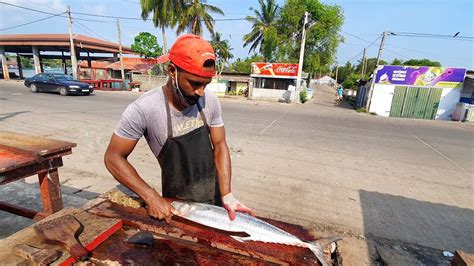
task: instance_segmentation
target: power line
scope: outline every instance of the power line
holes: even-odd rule
[[[16,5],[0,1],[0,4],[2,4],[14,7],[31,11],[35,12],[40,13],[51,15],[56,15],[61,17],[68,18],[68,16],[63,15],[59,15],[52,13],[44,11],[26,7]],[[101,20],[97,20],[78,18],[74,18],[75,20],[79,20],[93,22],[109,23],[113,23],[113,22]],[[64,14],[63,12],[62,14]]]
[[[459,39],[463,39],[474,40],[474,37],[468,36],[449,35],[441,34],[421,33],[401,32],[393,32],[390,34],[397,36],[416,37],[423,37],[442,38],[452,39],[454,40]]]
[[[80,12],[70,12],[73,14],[85,16],[98,17],[108,18],[113,19],[134,20],[147,21],[151,21],[154,19],[146,19],[135,17],[126,17],[120,16],[100,15],[88,13]],[[234,21],[247,20],[244,18],[224,18],[220,19],[212,19],[215,21]]]
[[[65,12],[57,14],[56,14],[40,19],[36,20],[21,24],[14,26],[9,27],[0,29],[0,31],[3,31],[12,29],[20,27],[42,21],[55,17],[59,16],[63,14],[65,14]]]
[[[96,35],[96,36],[105,40],[109,41],[108,38],[107,38],[90,28],[82,23],[78,21],[74,21],[79,25],[76,26],[79,26],[86,31],[92,34],[92,35]]]

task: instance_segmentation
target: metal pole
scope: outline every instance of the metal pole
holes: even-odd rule
[[[365,74],[365,68],[364,70],[365,66],[365,61],[366,49],[364,46],[363,55],[362,61],[361,64],[362,62],[361,70],[362,78]]]
[[[78,74],[77,70],[78,66],[77,61],[75,49],[73,36],[72,31],[72,21],[70,7],[68,4],[67,15],[68,13],[69,23],[69,27],[70,47],[70,53],[72,69],[73,78],[77,80],[78,78]]]
[[[366,106],[367,113],[368,112],[370,111],[370,107],[371,99],[373,92],[373,88],[375,84],[375,80],[377,72],[378,66],[382,53],[384,45],[385,40],[387,33],[388,32],[384,31],[383,34],[379,49],[377,59],[375,66],[375,71],[374,69],[373,75],[369,89],[367,101]]]
[[[305,12],[305,14],[302,32],[302,39],[301,44],[299,61],[298,65],[297,82],[296,87],[298,92],[300,89],[301,80],[303,64],[304,54],[305,43],[306,33],[306,25],[308,21],[308,12]]]
[[[121,80],[122,78],[121,89],[124,90],[125,88],[125,76],[123,62],[122,46],[121,39],[121,32],[120,28],[119,19],[116,20],[118,34],[119,48],[120,57],[121,73]]]
[[[21,58],[19,53],[16,53],[17,57],[17,63],[19,74],[20,79],[23,79],[24,78],[22,69]]]

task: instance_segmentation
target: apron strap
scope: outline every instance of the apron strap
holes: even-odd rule
[[[198,101],[197,103],[197,107],[199,111],[202,121],[203,119],[204,125],[205,125],[208,132],[210,133],[209,124],[208,126],[207,120],[199,103]]]
[[[170,109],[169,104],[165,91],[162,89],[163,91],[165,102],[167,118],[167,135],[168,139],[171,139],[173,137],[172,130],[172,126],[170,113]]]

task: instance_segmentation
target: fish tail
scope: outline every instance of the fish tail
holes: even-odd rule
[[[308,244],[308,248],[313,252],[321,264],[322,266],[326,266],[328,265],[324,257],[323,251],[325,247],[326,247],[331,244],[336,242],[342,240],[342,237],[338,236],[333,236],[331,237],[321,238],[317,240],[306,243]]]

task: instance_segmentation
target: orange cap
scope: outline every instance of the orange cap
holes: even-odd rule
[[[204,67],[204,62],[208,60],[213,60],[216,65],[216,57],[213,49],[209,42],[196,35],[190,34],[186,34],[179,37],[172,46],[169,53],[161,56],[157,59],[158,63],[163,63],[170,61],[177,66],[182,69],[193,74],[204,77],[213,77],[215,74],[215,68]]]

